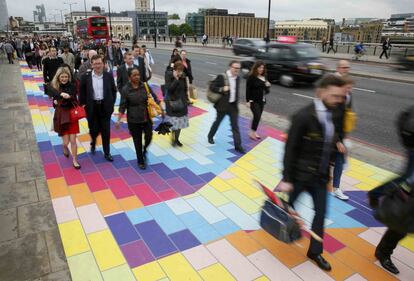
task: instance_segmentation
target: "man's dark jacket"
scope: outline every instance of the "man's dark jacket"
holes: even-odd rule
[[[210,89],[212,92],[222,94],[222,96],[217,103],[214,104],[215,109],[220,112],[227,112],[230,105],[229,101],[230,97],[230,91],[224,92],[224,85],[225,87],[226,85],[230,87],[229,82],[227,79],[226,83],[225,80],[228,77],[221,74],[216,76],[216,78],[212,81],[210,85]],[[237,77],[236,82],[236,99],[234,103],[235,104],[237,105],[239,99],[240,77]]]

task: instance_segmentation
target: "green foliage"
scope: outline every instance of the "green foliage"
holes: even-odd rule
[[[179,20],[180,18],[180,16],[178,14],[174,13],[174,14],[168,16],[168,19],[175,20]]]
[[[187,34],[185,35],[190,36],[194,34],[194,33],[190,25],[185,23],[183,24],[181,24],[179,28],[180,30],[180,34]]]
[[[177,36],[181,35],[180,30],[180,29],[177,25],[173,24],[171,24],[168,26],[169,30],[169,34],[172,36]]]

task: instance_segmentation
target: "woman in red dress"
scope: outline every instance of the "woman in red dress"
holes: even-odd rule
[[[53,120],[54,130],[63,139],[63,154],[67,157],[69,157],[69,151],[68,146],[70,142],[73,161],[73,167],[76,169],[80,169],[81,167],[77,160],[77,135],[79,132],[79,125],[78,121],[72,121],[70,118],[70,110],[78,103],[77,94],[77,88],[75,84],[71,82],[71,72],[66,68],[60,67],[52,80],[50,89],[54,100],[57,103]]]

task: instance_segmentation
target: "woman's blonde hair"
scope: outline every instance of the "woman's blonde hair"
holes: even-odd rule
[[[52,78],[51,87],[55,89],[55,90],[59,90],[60,86],[59,77],[63,74],[67,74],[69,79],[69,83],[71,80],[71,74],[70,70],[66,67],[59,67],[53,79]]]

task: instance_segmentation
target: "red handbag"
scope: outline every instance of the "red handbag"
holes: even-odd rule
[[[70,120],[73,122],[77,121],[83,118],[86,118],[86,112],[84,108],[78,104],[74,104],[74,107],[70,109]]]

